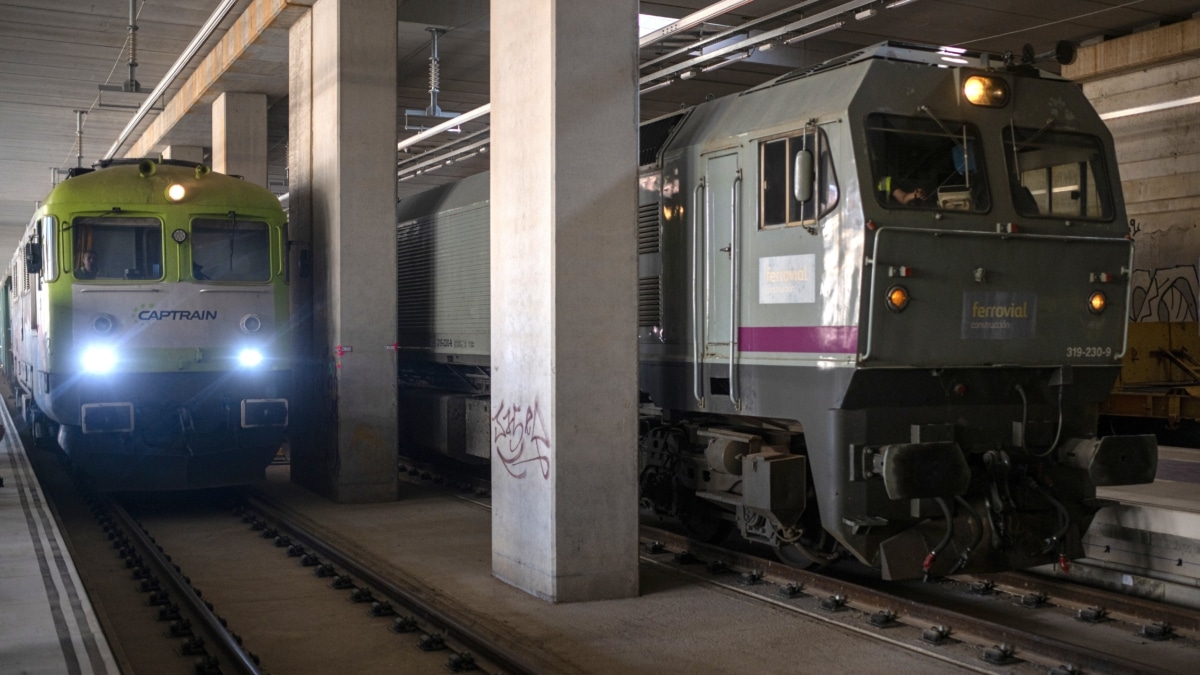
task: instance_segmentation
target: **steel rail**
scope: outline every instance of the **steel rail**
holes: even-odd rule
[[[237,668],[239,672],[261,675],[260,668],[198,595],[189,583],[137,522],[117,503],[109,501],[106,505],[115,518],[136,541],[144,555],[143,562],[150,562],[155,569],[155,573],[167,579],[173,588],[173,595],[182,598],[193,615],[201,620],[210,637],[216,637],[216,645],[227,657],[226,665]]]
[[[290,537],[373,588],[378,590],[416,614],[422,619],[445,630],[483,658],[500,666],[510,673],[532,673],[540,670],[517,654],[500,645],[496,641],[470,625],[420,597],[414,589],[406,588],[339,551],[337,547],[292,521],[284,510],[267,502],[264,496],[252,497],[247,495],[246,501],[249,506],[273,521],[273,526],[288,533]]]
[[[1023,590],[1044,592],[1051,601],[1058,600],[1089,606],[1101,606],[1113,613],[1128,616],[1139,621],[1163,622],[1175,628],[1200,633],[1200,611],[1154,601],[1134,596],[1120,595],[1072,582],[1066,579],[1058,579],[1028,572],[1007,572],[967,578],[992,581],[999,586]]]
[[[786,581],[799,583],[850,598],[865,604],[892,609],[898,613],[902,612],[917,620],[948,626],[954,630],[1005,643],[1043,657],[1061,660],[1091,672],[1146,674],[1160,672],[1151,666],[1133,661],[1115,654],[1101,654],[1092,649],[1006,625],[996,623],[958,611],[924,604],[916,600],[899,597],[877,589],[803,570],[753,556],[694,541],[667,531],[643,525],[640,530],[643,537],[661,542],[669,547],[718,560],[727,565],[748,569],[760,570],[766,575]]]

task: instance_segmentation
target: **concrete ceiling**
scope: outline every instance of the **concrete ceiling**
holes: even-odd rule
[[[128,79],[128,0],[0,0],[0,256],[13,249],[38,199],[51,188],[52,170],[76,166],[76,110],[84,110],[83,163],[86,167],[109,152],[134,113],[108,104],[139,104],[144,97],[98,90],[99,84],[120,85]],[[1200,10],[1199,0],[1009,0],[919,0],[885,10],[886,0],[859,8],[876,10],[876,15],[859,21],[844,11],[811,27],[846,21],[839,29],[783,49],[764,53],[642,95],[642,117],[647,120],[706,99],[735,92],[780,74],[887,39],[954,45],[1000,53],[1019,50],[1028,42],[1040,53],[1052,49],[1057,40],[1088,41],[1182,20]],[[210,146],[210,102],[222,91],[264,92],[268,95],[272,189],[286,190],[287,96],[287,29],[313,0],[239,0],[164,95],[165,111],[156,127],[151,112],[114,154],[158,154],[167,144]],[[488,0],[401,0],[398,28],[398,137],[406,138],[404,109],[428,106],[430,26],[447,29],[440,39],[440,108],[461,113],[488,103]],[[222,0],[137,0],[137,79],[144,91],[152,91]],[[847,5],[851,0],[754,0],[687,34],[641,51],[644,64],[699,37],[792,8],[789,12],[749,29],[749,36]],[[400,183],[401,196],[474,172],[484,166],[478,157]],[[641,12],[680,19],[715,0],[664,0],[641,3]],[[693,51],[644,69],[642,76],[696,55]],[[223,66],[208,76],[208,67],[195,71],[202,58]],[[486,120],[466,126],[468,130],[486,127]]]

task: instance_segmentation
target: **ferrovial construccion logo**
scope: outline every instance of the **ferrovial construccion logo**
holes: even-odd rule
[[[139,306],[134,309],[133,315],[136,320],[141,321],[209,321],[217,319],[218,314],[217,310],[188,310],[184,309],[162,310],[156,310],[153,304]]]
[[[966,339],[1015,339],[1036,337],[1036,325],[1037,294],[1028,292],[994,292],[968,292],[963,294],[963,311],[961,329],[961,338]]]
[[[815,302],[815,255],[811,254],[759,258],[759,304],[782,304],[811,303]]]

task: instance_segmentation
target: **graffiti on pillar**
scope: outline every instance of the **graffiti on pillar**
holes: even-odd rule
[[[1148,270],[1135,270],[1131,278],[1132,289],[1130,308],[1130,320],[1136,322],[1197,322],[1197,290],[1199,286],[1196,266],[1188,265]]]
[[[520,480],[526,477],[529,463],[535,464],[544,479],[548,479],[550,466],[549,452],[551,447],[549,435],[541,415],[539,405],[536,399],[532,406],[523,406],[501,401],[491,418],[493,454],[499,458],[509,475]]]

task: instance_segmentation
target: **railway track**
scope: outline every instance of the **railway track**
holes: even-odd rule
[[[931,583],[881,581],[874,572],[849,565],[814,572],[801,570],[751,552],[695,542],[678,533],[650,525],[640,527],[643,561],[750,597],[871,636],[889,644],[982,672],[1127,673],[1192,672],[1200,641],[1200,612],[1029,573],[1013,573],[944,579]],[[423,470],[408,471],[413,480],[433,481],[436,475]],[[490,509],[487,499],[459,494],[460,498]],[[462,482],[446,477],[436,483],[454,486]]]
[[[1012,671],[1028,665],[1035,672],[1069,673],[1082,672],[1127,673],[1193,672],[1197,646],[1194,630],[1198,613],[1025,574],[1006,574],[988,578],[946,579],[933,584],[886,582],[865,577],[855,579],[837,572],[808,572],[754,555],[699,543],[663,529],[643,526],[641,533],[646,559],[712,583],[874,636],[900,647],[937,653],[964,666]]]
[[[270,504],[240,491],[129,495],[112,500],[73,483],[51,451],[36,451],[39,476],[52,498],[71,540],[75,557],[124,673],[283,673],[287,672],[424,673],[439,671],[509,673],[533,671],[483,627],[466,623],[442,606],[422,600],[418,589],[384,564],[369,567],[341,541],[331,541]]]

